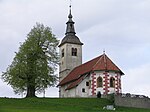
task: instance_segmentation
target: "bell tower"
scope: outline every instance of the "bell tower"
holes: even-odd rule
[[[71,13],[71,4],[70,7],[70,11],[68,17],[69,20],[68,20],[66,24],[67,24],[65,36],[62,40],[59,46],[58,45],[60,52],[60,62],[59,73],[60,81],[66,77],[70,71],[74,69],[76,67],[82,64],[82,47],[83,43],[80,40],[76,35],[75,29],[74,27],[74,23],[72,19],[73,17]]]

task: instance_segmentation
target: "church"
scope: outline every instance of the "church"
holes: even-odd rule
[[[121,78],[124,74],[113,62],[105,53],[105,52],[99,56],[84,63],[82,63],[82,48],[83,44],[80,40],[76,35],[75,29],[74,26],[74,22],[72,19],[73,17],[71,13],[71,6],[68,18],[65,36],[59,45],[60,55],[59,79],[59,85],[58,83],[59,91],[59,97],[96,97],[99,92],[101,95],[105,95],[113,93],[121,93]]]

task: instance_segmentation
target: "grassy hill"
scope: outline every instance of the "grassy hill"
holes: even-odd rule
[[[0,112],[112,112],[108,110],[103,110],[103,107],[111,103],[110,101],[106,99],[88,98],[66,98],[68,99],[62,98],[32,98],[18,99],[0,98]],[[150,110],[146,109],[127,108],[121,107],[117,107],[116,110],[116,112],[150,112]]]

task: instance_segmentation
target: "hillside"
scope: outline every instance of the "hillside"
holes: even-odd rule
[[[111,103],[110,101],[106,99],[88,98],[66,98],[68,99],[62,98],[30,98],[20,99],[16,99],[0,98],[0,112],[106,112],[109,110],[103,110],[102,108],[108,104],[112,104]],[[146,109],[142,109],[128,108],[118,107],[116,110],[116,112],[150,112],[150,110]]]

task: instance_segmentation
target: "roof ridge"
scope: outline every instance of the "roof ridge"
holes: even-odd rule
[[[115,67],[119,69],[121,72],[121,69],[110,59],[107,55],[107,57]]]
[[[93,71],[94,68],[99,62],[102,58],[102,55],[100,55],[98,60],[92,68]],[[97,56],[97,58],[98,58],[98,57]]]
[[[105,57],[108,57],[104,54],[106,53],[103,54],[104,58],[104,64],[106,71],[107,69],[107,58]]]

